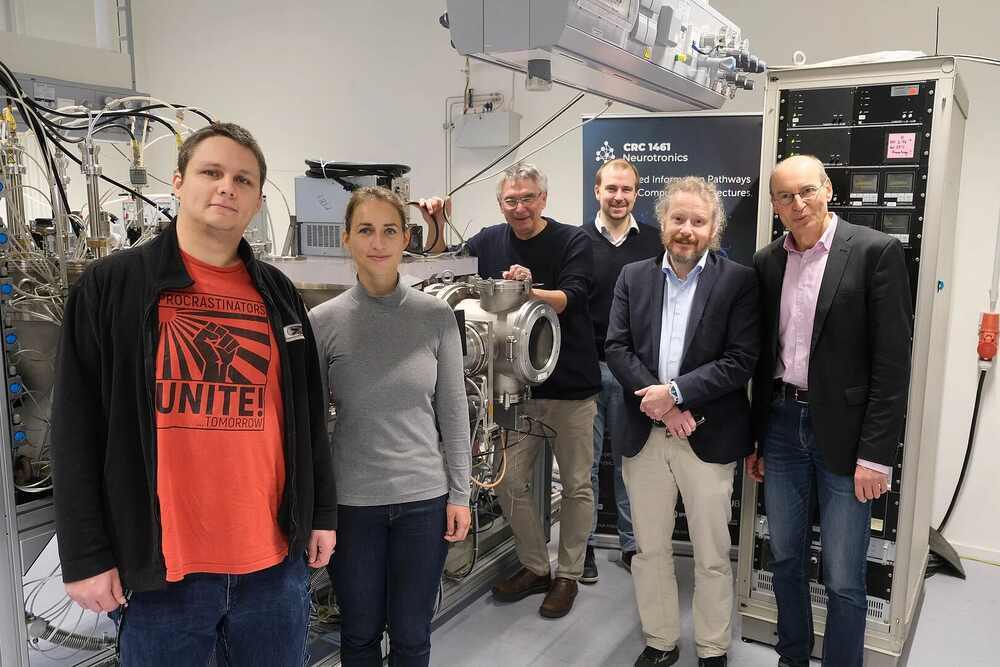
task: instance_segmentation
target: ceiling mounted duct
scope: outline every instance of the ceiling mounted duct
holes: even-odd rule
[[[453,46],[463,55],[525,73],[527,88],[541,91],[553,82],[650,111],[684,111],[718,109],[739,90],[753,89],[753,81],[747,75],[765,72],[766,64],[750,53],[748,41],[742,39],[739,27],[701,0],[447,0],[448,11],[441,21],[450,31]]]

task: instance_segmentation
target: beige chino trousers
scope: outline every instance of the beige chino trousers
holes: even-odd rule
[[[559,467],[562,490],[560,514],[560,540],[556,576],[576,580],[582,575],[587,541],[591,528],[594,501],[589,474],[593,463],[593,422],[596,411],[595,397],[581,400],[532,399],[524,406],[525,413],[555,430],[557,434],[553,442],[553,452]],[[527,436],[515,445],[509,445],[521,436],[512,433],[508,444],[506,473],[498,488],[502,508],[512,527],[518,558],[523,566],[537,575],[549,574],[550,569],[547,547],[539,513],[533,494],[534,466],[539,452],[544,450],[543,437]],[[531,431],[541,432],[539,425],[535,424]]]
[[[623,457],[622,472],[631,504],[633,524],[638,551],[632,561],[632,575],[641,622],[647,645],[658,650],[670,651],[678,644],[680,632],[680,614],[672,545],[677,494],[683,497],[695,563],[693,619],[697,655],[702,658],[724,655],[730,646],[733,600],[733,584],[730,557],[731,538],[728,528],[731,512],[731,496],[736,464],[708,464],[697,457],[686,438],[667,437],[665,428],[655,426],[643,448],[635,457]]]

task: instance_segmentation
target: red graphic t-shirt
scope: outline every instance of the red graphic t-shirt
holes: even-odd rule
[[[184,264],[195,284],[184,290],[163,292],[158,302],[159,334],[156,375],[157,479],[162,525],[162,547],[169,581],[178,581],[190,573],[247,574],[281,563],[289,546],[278,524],[278,509],[285,482],[283,447],[283,406],[281,397],[279,351],[273,338],[264,304],[242,262],[226,268],[213,267],[183,253]]]

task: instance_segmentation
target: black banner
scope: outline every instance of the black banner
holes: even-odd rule
[[[722,114],[697,113],[684,115],[650,114],[599,118],[583,126],[583,224],[593,224],[599,205],[593,194],[595,172],[600,165],[611,159],[624,158],[636,165],[640,175],[637,200],[633,213],[639,221],[658,226],[654,211],[656,201],[671,180],[686,176],[701,176],[714,183],[720,193],[726,213],[727,224],[721,243],[722,252],[731,259],[749,266],[756,248],[756,236],[762,124],[762,114]],[[599,477],[598,518],[597,534],[607,536],[612,543],[617,533],[611,443],[606,432]],[[734,481],[733,506],[730,529],[733,544],[738,544],[742,474],[741,461]],[[679,496],[675,514],[675,541],[689,541],[683,502]]]
[[[656,226],[654,204],[670,180],[690,175],[701,176],[714,183],[720,192],[726,212],[727,225],[721,244],[723,253],[735,261],[750,265],[756,246],[756,224],[762,119],[762,114],[719,114],[698,113],[685,115],[642,115],[599,118],[583,126],[583,162],[584,224],[594,221],[599,205],[592,195],[596,169],[608,159],[624,158],[633,163],[639,171],[640,181],[634,214],[637,220]]]

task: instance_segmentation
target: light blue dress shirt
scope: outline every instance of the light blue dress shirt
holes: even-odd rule
[[[664,295],[661,322],[661,331],[658,368],[658,378],[662,384],[669,384],[678,374],[684,348],[684,340],[690,313],[700,276],[707,262],[708,252],[706,251],[697,264],[684,279],[679,278],[670,264],[668,254],[664,254],[662,264],[664,276]]]

